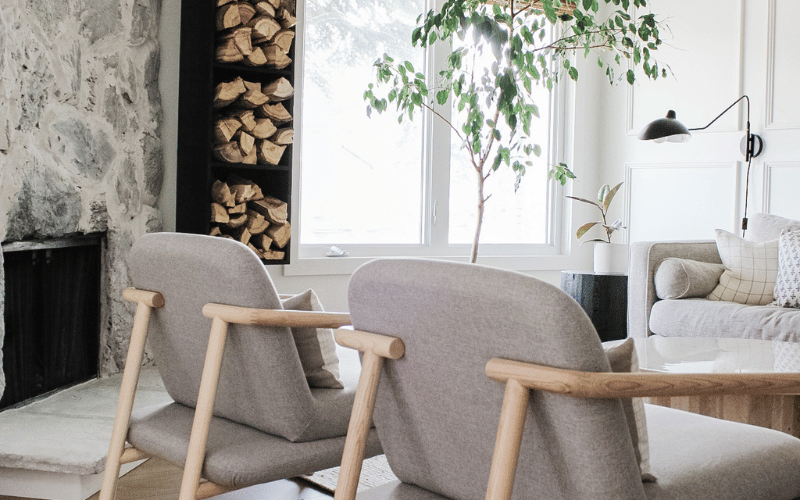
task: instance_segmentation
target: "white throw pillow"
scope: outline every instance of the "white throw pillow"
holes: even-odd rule
[[[727,301],[751,305],[766,305],[773,301],[773,293],[778,267],[778,240],[773,240],[762,242],[749,241],[723,230],[717,229],[716,234],[717,247],[722,261],[726,269],[720,277],[719,283],[707,298],[710,300]]]
[[[645,418],[644,404],[642,398],[623,398],[622,403],[635,453],[640,469],[642,481],[649,482],[657,481],[652,473],[649,460],[649,440]],[[636,372],[640,370],[633,339],[629,338],[621,343],[617,342],[602,344],[613,372]]]
[[[800,308],[800,230],[796,231],[788,231],[784,230],[779,238],[778,251],[778,272],[775,285],[774,292],[775,305],[786,307]]]
[[[339,362],[332,330],[328,328],[297,327],[291,329],[303,369],[307,380],[310,387],[342,389],[344,387],[339,377]],[[303,293],[283,300],[282,305],[285,310],[311,311],[320,311],[324,310],[315,292],[310,289]]]

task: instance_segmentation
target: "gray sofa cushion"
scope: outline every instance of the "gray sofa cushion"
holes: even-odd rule
[[[655,285],[658,298],[665,299],[697,298],[704,297],[711,293],[718,283],[719,279],[725,268],[722,264],[718,264],[678,258],[666,258],[658,267],[655,276]]]
[[[800,221],[786,218],[770,214],[758,213],[749,218],[748,229],[745,234],[745,238],[752,241],[765,241],[777,239],[780,237],[782,230],[800,230]]]
[[[711,301],[704,299],[682,299],[678,300],[662,300],[655,303],[652,308],[650,318],[650,331],[661,336],[750,338],[756,339],[800,342],[800,310],[773,306],[752,306],[722,301]]]

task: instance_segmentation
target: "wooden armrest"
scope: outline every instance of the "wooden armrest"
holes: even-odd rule
[[[203,311],[204,316],[211,318],[217,317],[228,323],[265,326],[335,328],[350,324],[349,314],[343,313],[333,313],[314,311],[301,311],[258,309],[210,303],[204,306]]]
[[[152,308],[162,308],[165,304],[165,300],[162,294],[158,292],[137,289],[132,287],[130,287],[123,290],[123,298],[132,302],[141,302]]]
[[[641,372],[626,373],[588,372],[560,369],[496,358],[489,361],[486,366],[486,374],[491,379],[507,383],[511,378],[526,388],[582,398],[625,398],[632,397],[713,396],[736,394],[800,394],[800,373],[719,373],[697,374]]]
[[[334,332],[336,342],[343,346],[355,349],[364,352],[370,351],[382,357],[390,359],[398,359],[403,357],[405,349],[404,345],[401,339],[374,333],[348,329],[339,329]]]

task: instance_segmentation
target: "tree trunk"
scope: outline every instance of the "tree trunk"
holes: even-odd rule
[[[478,249],[484,214],[485,208],[484,188],[485,180],[482,171],[476,171],[479,178],[478,183],[478,198],[479,202],[478,204],[476,229],[471,252],[470,263],[476,263],[477,259]]]

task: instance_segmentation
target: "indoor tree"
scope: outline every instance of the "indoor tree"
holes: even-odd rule
[[[370,84],[363,97],[368,101],[367,113],[387,111],[390,102],[396,106],[399,121],[413,118],[416,110],[425,109],[446,122],[460,141],[476,173],[478,198],[476,227],[471,254],[471,263],[476,261],[485,207],[490,196],[485,193],[486,180],[500,168],[513,168],[518,183],[531,165],[530,154],[540,156],[542,148],[531,135],[531,122],[539,113],[531,94],[534,86],[541,85],[551,91],[560,78],[578,79],[578,70],[573,63],[573,54],[597,55],[597,64],[612,84],[621,79],[632,85],[635,80],[634,68],[639,67],[646,78],[655,79],[668,75],[652,56],[662,42],[659,31],[663,28],[653,13],[636,14],[636,9],[646,7],[646,0],[581,0],[575,3],[558,0],[446,0],[440,9],[419,16],[411,44],[424,48],[442,40],[450,49],[446,67],[430,80],[408,61],[396,62],[388,53],[375,62],[378,86]],[[575,175],[565,163],[557,163],[548,174],[562,184]],[[489,65],[475,64],[485,54],[491,54]],[[441,112],[451,102],[451,112]],[[384,88],[385,94],[378,95],[378,87]],[[601,12],[600,3],[610,4]],[[454,45],[454,35],[462,42]]]

